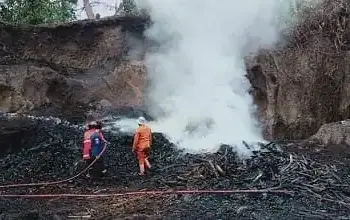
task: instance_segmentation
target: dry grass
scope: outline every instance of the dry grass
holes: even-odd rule
[[[300,17],[300,19],[295,26],[292,31],[292,45],[298,48],[303,48],[303,45],[308,42],[310,38],[317,36],[329,37],[333,41],[333,45],[332,45],[335,50],[335,54],[341,53],[341,52],[346,46],[346,34],[349,22],[350,0],[324,0],[324,2],[313,7],[307,7],[299,9],[298,14]],[[320,46],[314,50],[322,51],[323,48],[320,48],[324,45],[318,45]]]

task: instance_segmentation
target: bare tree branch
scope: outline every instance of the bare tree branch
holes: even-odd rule
[[[113,15],[119,15],[121,10],[122,10],[123,6],[123,0],[120,1],[118,5],[118,0],[116,0],[115,3],[115,14]]]
[[[95,15],[94,14],[91,6],[89,0],[84,0],[83,3],[84,1],[84,6],[86,14],[89,20],[90,19],[95,19]]]

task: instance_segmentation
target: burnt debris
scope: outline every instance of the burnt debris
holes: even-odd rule
[[[253,152],[251,158],[244,160],[240,159],[232,147],[222,146],[218,152],[213,154],[188,154],[177,148],[158,133],[154,133],[154,142],[151,154],[151,162],[154,166],[144,179],[137,175],[138,169],[136,159],[131,152],[131,145],[132,137],[125,134],[116,134],[105,132],[106,138],[112,143],[108,148],[104,156],[108,167],[108,175],[101,180],[92,183],[83,176],[64,184],[44,187],[27,187],[0,189],[2,194],[77,193],[90,193],[103,189],[105,193],[142,190],[199,189],[282,189],[294,192],[289,195],[278,195],[258,194],[234,196],[174,196],[167,197],[172,205],[162,211],[164,215],[179,217],[188,217],[193,209],[197,216],[204,216],[205,212],[212,213],[212,218],[223,218],[227,216],[247,216],[252,220],[258,212],[267,216],[282,216],[287,213],[300,218],[322,218],[333,219],[337,216],[348,217],[350,206],[350,180],[347,166],[334,160],[326,161],[321,161],[309,155],[288,151],[283,144],[270,143],[265,145],[261,144],[261,150]],[[81,146],[82,128],[63,122],[33,119],[32,126],[22,138],[26,140],[18,143],[18,138],[8,138],[2,129],[0,138],[7,137],[5,144],[10,145],[16,142],[18,148],[3,156],[0,160],[0,173],[1,185],[20,183],[55,181],[73,176],[84,168],[81,158]],[[15,207],[16,201],[6,202],[1,199],[0,204],[7,208],[8,212]],[[170,210],[184,210],[180,214]],[[300,207],[295,209],[287,208],[291,206]],[[155,200],[149,196],[148,200]]]

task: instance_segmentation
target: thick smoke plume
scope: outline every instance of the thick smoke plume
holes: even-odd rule
[[[150,83],[148,95],[149,99],[148,106],[150,111],[158,120],[151,127],[165,134],[180,147],[193,151],[215,151],[220,144],[236,145],[241,153],[248,152],[242,143],[243,140],[249,143],[263,140],[257,119],[254,115],[255,109],[252,99],[248,92],[250,85],[245,76],[246,72],[243,58],[249,53],[255,52],[262,47],[269,47],[278,41],[282,23],[278,23],[282,9],[280,0],[247,0],[243,1],[231,0],[222,0],[218,1],[208,0],[138,0],[139,6],[147,8],[154,24],[146,33],[149,38],[159,43],[160,48],[147,54],[148,75]]]

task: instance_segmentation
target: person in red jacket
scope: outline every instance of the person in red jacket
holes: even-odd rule
[[[83,150],[82,148],[83,154],[83,158],[86,162],[86,166],[88,166],[98,157],[97,161],[96,161],[88,172],[87,177],[90,177],[90,174],[93,173],[93,176],[99,178],[101,175],[106,173],[107,171],[104,164],[103,158],[101,154],[102,151],[106,143],[108,143],[103,134],[101,130],[102,128],[101,124],[99,124],[95,121],[89,122],[84,133]]]
[[[148,156],[150,151],[152,140],[152,134],[151,129],[147,126],[145,125],[146,121],[144,117],[139,117],[137,121],[137,122],[139,126],[136,130],[134,134],[134,138],[132,148],[132,153],[136,153],[139,165],[140,172],[140,176],[145,174],[145,165],[149,170],[151,167],[151,165],[148,159]]]

